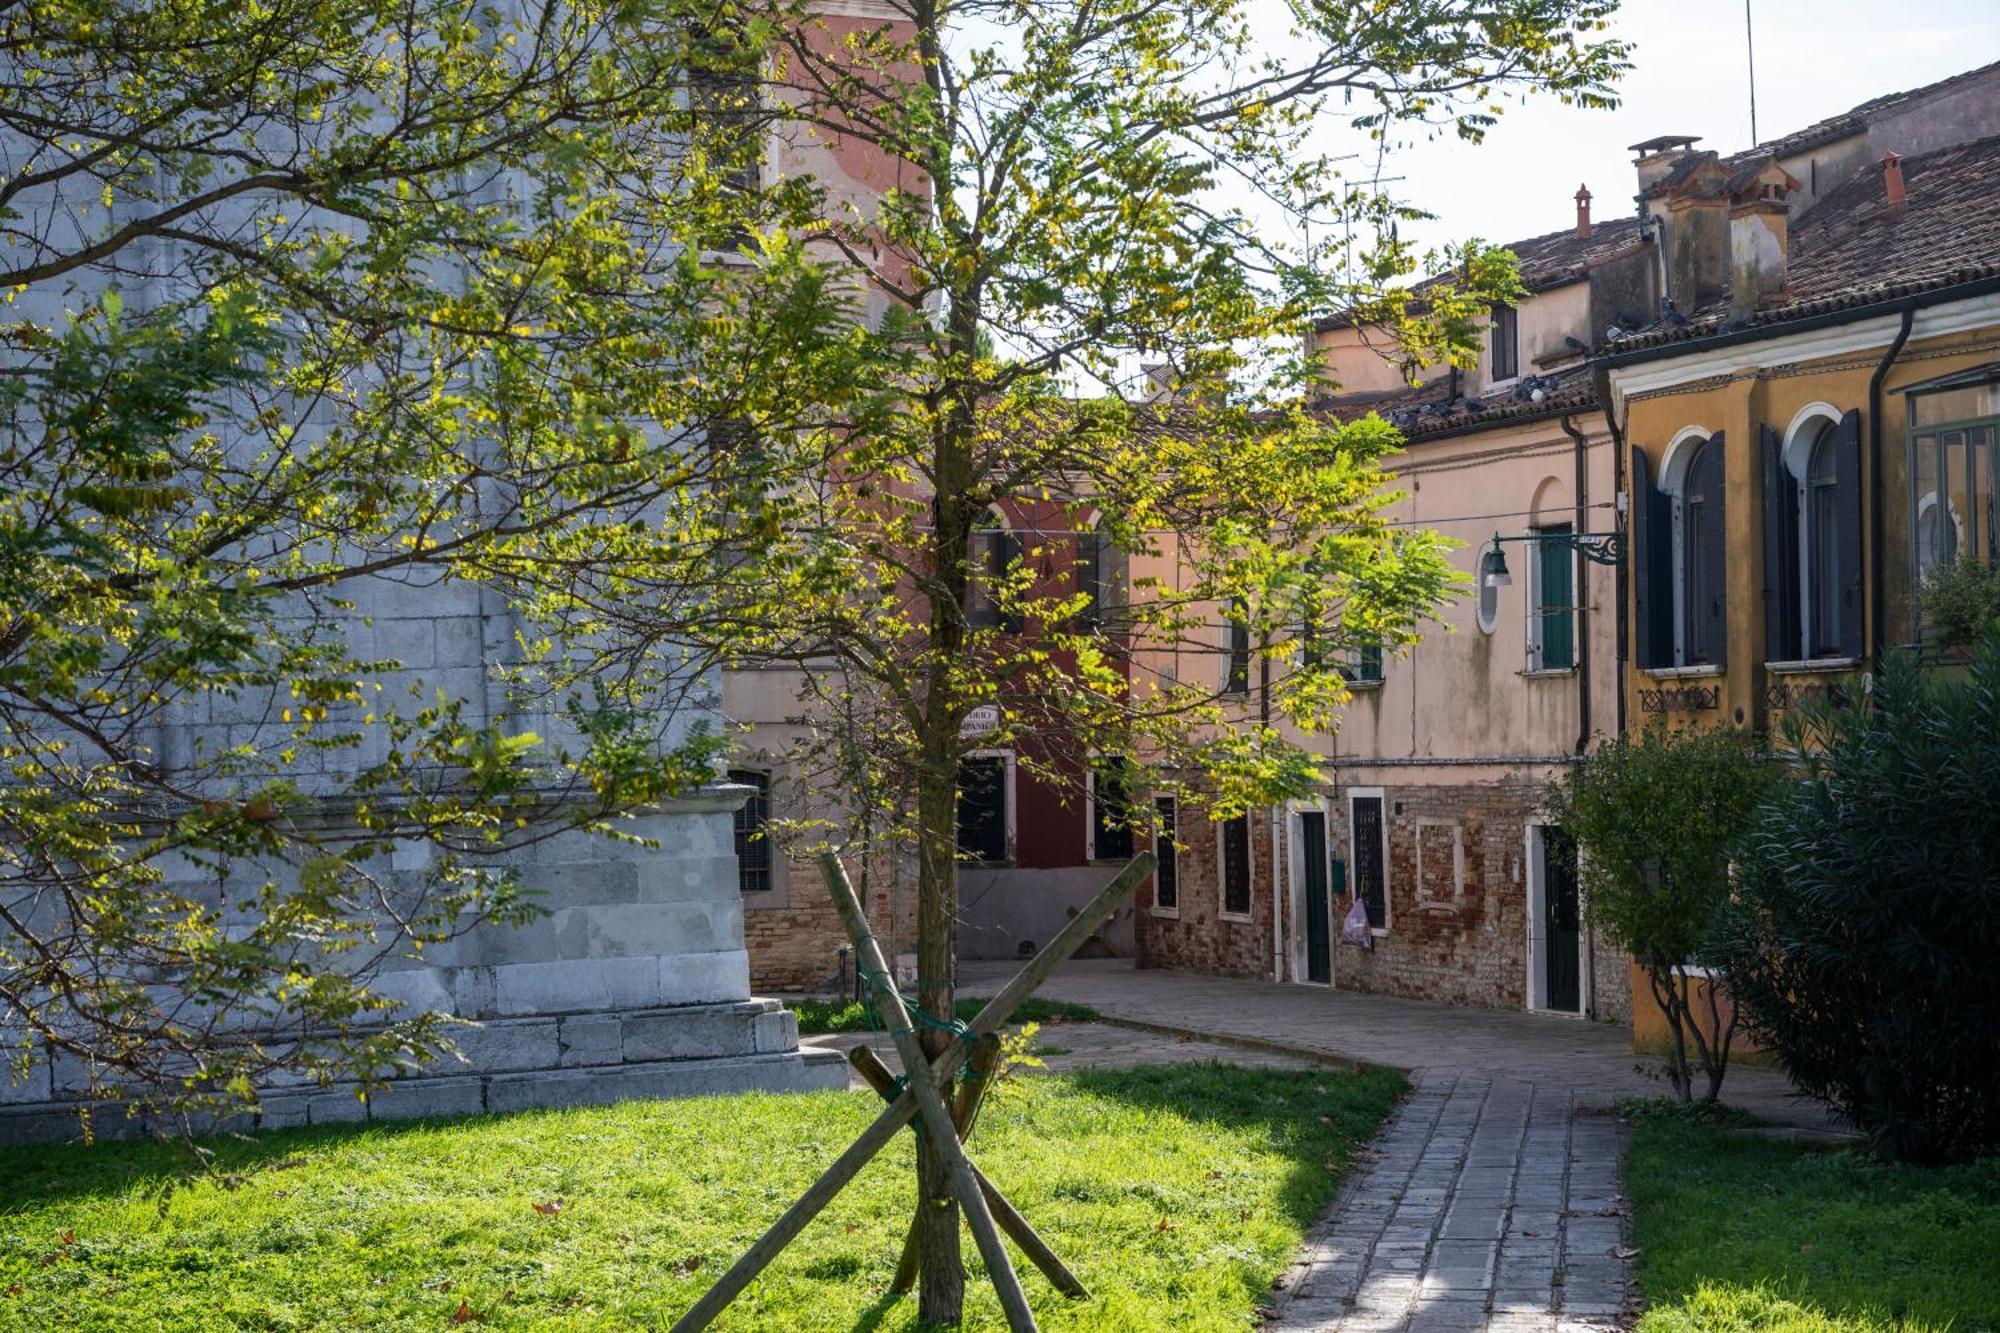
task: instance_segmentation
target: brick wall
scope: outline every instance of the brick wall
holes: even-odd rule
[[[1336,943],[1334,967],[1337,988],[1496,1008],[1525,1008],[1528,982],[1528,880],[1526,826],[1542,805],[1540,783],[1514,780],[1493,783],[1382,785],[1388,832],[1389,930],[1376,938],[1374,952]],[[1271,842],[1268,812],[1252,814],[1252,910],[1248,922],[1221,917],[1215,825],[1183,812],[1179,915],[1168,918],[1152,911],[1152,886],[1143,888],[1137,935],[1140,964],[1232,976],[1269,978],[1273,975]],[[1625,958],[1601,940],[1590,939],[1582,995],[1587,1012],[1600,1019],[1622,1021],[1631,1015],[1630,993]],[[1328,831],[1334,856],[1351,866],[1353,860],[1344,793],[1331,798]],[[1292,972],[1293,943],[1288,881],[1279,883],[1287,976]],[[1289,864],[1290,819],[1281,822],[1280,864]],[[1334,907],[1334,932],[1352,900],[1341,896]]]
[[[1168,916],[1155,911],[1154,884],[1150,881],[1140,889],[1136,928],[1139,964],[1231,976],[1269,979],[1273,975],[1271,837],[1268,811],[1250,813],[1251,907],[1248,920],[1223,917],[1217,827],[1200,812],[1184,804],[1179,815],[1181,849],[1178,855],[1178,915]]]

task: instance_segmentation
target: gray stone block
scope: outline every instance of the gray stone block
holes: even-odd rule
[[[25,1071],[10,1068],[0,1072],[0,1105],[7,1105],[48,1101],[54,1098],[52,1070],[46,1057],[38,1054],[31,1061]],[[18,1048],[8,1047],[9,1055]]]
[[[662,1005],[660,959],[651,957],[607,959],[563,959],[537,963],[525,962],[495,967],[495,1010],[504,1017],[653,1008]]]
[[[751,1055],[759,1052],[758,1023],[771,1014],[763,1001],[749,1001],[715,1006],[693,1006],[652,1013],[627,1015],[624,1021],[623,1058],[628,1062],[695,1059],[715,1055]]]
[[[440,1072],[451,1070],[480,1073],[553,1068],[559,1064],[561,1053],[556,1020],[540,1021],[496,1021],[476,1027],[453,1027],[449,1034],[456,1051],[456,1058],[449,1057],[439,1066]]]
[[[473,1114],[485,1109],[482,1081],[479,1077],[447,1078],[421,1077],[393,1082],[372,1092],[368,1098],[367,1112],[369,1120],[399,1120],[423,1117]]]
[[[621,1063],[623,1059],[623,1020],[615,1016],[564,1018],[559,1024],[560,1065],[570,1067]]]
[[[665,1003],[704,1003],[748,998],[751,992],[747,951],[739,948],[704,954],[692,954],[659,960],[661,997]]]

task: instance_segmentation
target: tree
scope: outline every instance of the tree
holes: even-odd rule
[[[1748,1024],[1801,1090],[1828,1103],[1865,1132],[1883,1157],[1931,1162],[1971,1160],[2000,1146],[2000,985],[1991,962],[2000,946],[2000,633],[1990,632],[1963,673],[1927,675],[1911,653],[1890,655],[1865,698],[1801,710],[1785,728],[1787,748],[1799,756],[1800,775],[1767,800],[1742,850],[1736,906],[1727,916],[1717,955]]]
[[[762,59],[772,28],[694,0],[583,8],[554,0],[497,10],[446,0],[281,0],[263,7],[31,0],[0,14],[0,282],[9,306],[0,414],[0,1025],[21,1060],[53,1051],[168,1109],[249,1100],[276,1069],[369,1082],[436,1055],[447,1042],[435,1014],[399,1014],[377,975],[383,962],[488,921],[518,921],[535,909],[505,866],[512,849],[568,828],[614,829],[620,814],[707,778],[721,738],[687,721],[714,674],[685,644],[613,644],[564,635],[562,584],[673,497],[714,490],[715,455],[689,446],[718,421],[819,394],[792,374],[839,308],[781,245],[758,265],[704,259],[748,228],[806,217],[804,187],[738,190],[750,111],[688,93],[739,80]],[[368,616],[396,594],[475,605],[515,627],[517,648],[412,699],[415,674],[372,640]],[[394,848],[429,847],[425,872],[392,866]],[[629,663],[655,662],[641,694]]]
[[[1776,778],[1776,769],[1761,758],[1749,737],[1725,728],[1673,731],[1657,726],[1599,747],[1550,789],[1547,812],[1573,836],[1581,850],[1580,873],[1587,917],[1613,944],[1636,958],[1670,1030],[1667,1076],[1678,1099],[1692,1101],[1695,1071],[1690,1046],[1707,1081],[1705,1101],[1719,1097],[1738,1019],[1713,984],[1695,990],[1685,967],[1710,958],[1711,932],[1732,891],[1731,862],[1743,845],[1760,800]]]
[[[1383,140],[1439,127],[1477,141],[1502,93],[1540,89],[1601,106],[1624,52],[1600,33],[1612,0],[1294,5],[1284,33],[1245,0],[1202,0],[1168,9],[1140,0],[1063,0],[1041,5],[915,0],[886,21],[804,19],[783,31],[767,97],[808,132],[873,157],[875,178],[895,182],[873,207],[834,208],[805,244],[866,274],[843,372],[815,430],[746,423],[768,485],[744,498],[737,556],[724,567],[687,557],[669,542],[604,567],[583,618],[612,638],[680,637],[717,644],[726,661],[799,668],[826,787],[855,795],[836,841],[913,844],[918,876],[918,996],[935,1056],[952,1015],[959,773],[970,748],[1024,743],[1128,761],[1130,791],[1172,786],[1224,815],[1303,789],[1318,776],[1285,729],[1330,727],[1345,696],[1339,648],[1407,643],[1452,584],[1438,539],[1385,524],[1381,463],[1398,439],[1379,419],[1339,424],[1312,410],[1304,392],[1320,373],[1296,354],[1312,317],[1347,312],[1395,331],[1392,354],[1409,362],[1472,359],[1476,317],[1520,292],[1509,258],[1471,245],[1437,261],[1459,277],[1414,303],[1397,283],[1419,260],[1394,234],[1410,212],[1310,144],[1316,126],[1341,121]],[[962,1307],[958,1221],[935,1150],[919,1154],[923,1320],[955,1323]],[[1218,699],[1217,681],[1171,670],[1177,653],[1212,662],[1225,618],[1256,660],[1257,704]],[[1127,401],[1128,370],[1141,359],[1169,363],[1179,386],[1171,405]],[[1085,531],[1130,571],[1113,589],[1094,588]],[[1013,501],[1039,507],[1026,532],[998,533],[990,514]],[[1285,234],[1308,222],[1312,236],[1373,236],[1373,246],[1287,244]],[[969,737],[967,717],[990,705],[998,723]],[[1307,624],[1322,651],[1295,653]]]

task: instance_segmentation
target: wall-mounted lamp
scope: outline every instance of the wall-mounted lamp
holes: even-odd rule
[[[1481,580],[1483,585],[1490,588],[1497,588],[1511,585],[1512,579],[1505,559],[1500,536],[1496,533],[1492,543],[1486,548],[1481,563]]]
[[[1560,543],[1593,563],[1615,565],[1622,563],[1624,552],[1624,533],[1614,531],[1602,533],[1535,533],[1504,536],[1496,532],[1485,548],[1480,565],[1480,578],[1483,586],[1496,588],[1511,585],[1512,580],[1501,544],[1511,542],[1554,544]]]

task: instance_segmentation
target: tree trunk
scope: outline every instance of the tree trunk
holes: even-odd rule
[[[927,755],[918,795],[920,834],[917,941],[918,1008],[946,1024],[953,1017],[956,899],[956,733],[941,754]],[[946,1164],[929,1137],[920,1133],[917,1172],[917,1233],[920,1249],[919,1320],[927,1325],[956,1326],[961,1320],[964,1285],[958,1205],[950,1191]],[[942,1027],[925,1024],[919,1036],[927,1059],[935,1060],[950,1043],[951,1034]],[[945,1089],[947,1103],[953,1091]]]

